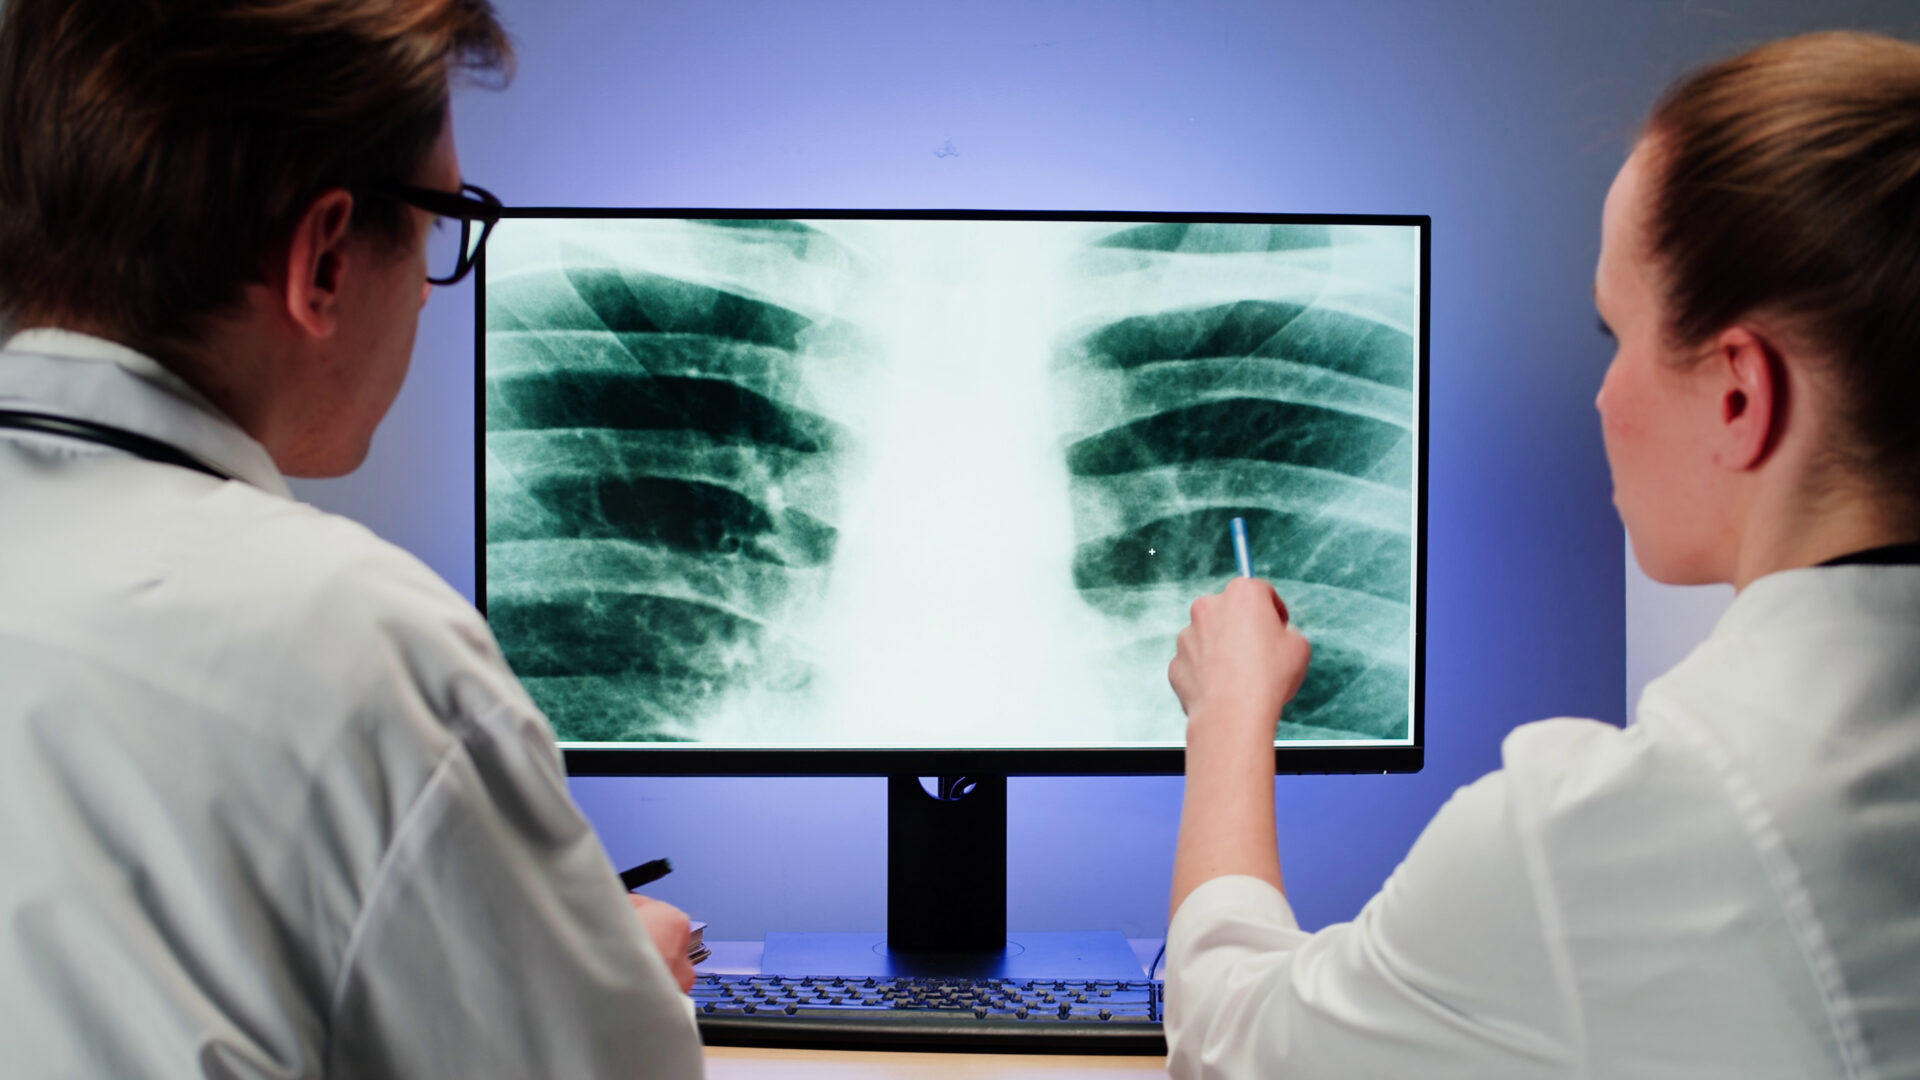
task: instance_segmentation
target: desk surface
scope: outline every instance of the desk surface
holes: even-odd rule
[[[973,1054],[717,1047],[707,1047],[704,1052],[708,1080],[908,1080],[1023,1080],[1128,1080],[1167,1076],[1163,1057],[1124,1055],[1077,1056],[1022,1054]],[[762,942],[712,942],[713,956],[698,966],[700,971],[733,974],[753,974],[759,972]],[[1129,940],[1144,965],[1151,962],[1161,942],[1157,940]]]

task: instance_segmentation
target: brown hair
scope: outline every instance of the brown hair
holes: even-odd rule
[[[354,229],[395,245],[411,237],[410,215],[366,186],[414,180],[440,134],[451,72],[507,76],[512,46],[487,0],[7,0],[0,21],[0,312],[17,325],[61,324],[94,330],[167,360],[191,352],[209,317],[238,303],[244,283],[263,280],[313,198],[338,186],[355,191]]]
[[[1847,439],[1834,453],[1850,474],[1913,508],[1920,497],[1920,336],[1920,47],[1876,35],[1837,32],[1802,36],[1766,45],[1698,71],[1666,92],[1645,128],[1655,179],[1649,236],[1666,277],[1671,339],[1682,348],[1696,345],[1744,318],[1768,319],[1819,357],[1838,392],[1839,421]]]

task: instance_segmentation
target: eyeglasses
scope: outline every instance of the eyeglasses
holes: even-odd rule
[[[497,197],[476,185],[463,183],[460,194],[440,190],[395,184],[382,183],[373,185],[375,191],[439,216],[430,229],[426,247],[429,283],[442,286],[455,284],[467,275],[493,227],[502,216],[503,204]],[[458,231],[448,227],[452,221],[459,221]]]

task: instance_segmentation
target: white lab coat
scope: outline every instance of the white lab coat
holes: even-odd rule
[[[292,500],[264,449],[153,361],[99,339],[34,330],[0,352],[0,406],[90,418],[165,440],[240,478],[232,483],[69,439],[0,430],[0,1074],[11,1077],[697,1077],[702,1067],[692,1011],[629,906],[596,838],[570,799],[549,727],[510,673],[479,615],[426,567],[356,524]]]
[[[1630,728],[1564,718],[1520,727],[1504,741],[1504,768],[1459,791],[1432,821],[1384,887],[1352,923],[1302,933],[1281,893],[1250,877],[1219,878],[1198,888],[1174,915],[1168,945],[1169,1059],[1175,1077],[1783,1078],[1920,1076],[1920,567],[1852,565],[1783,571],[1750,584],[1695,653],[1647,688]]]

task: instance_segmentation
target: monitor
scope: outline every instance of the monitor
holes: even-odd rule
[[[480,602],[510,663],[553,724],[574,774],[849,774],[960,777],[1181,772],[1184,718],[1165,672],[1192,602],[1236,573],[1229,521],[1244,520],[1254,573],[1274,580],[1315,648],[1309,676],[1275,733],[1279,771],[1417,771],[1421,756],[1429,218],[1408,216],[549,208],[511,210],[493,232],[479,271]]]

